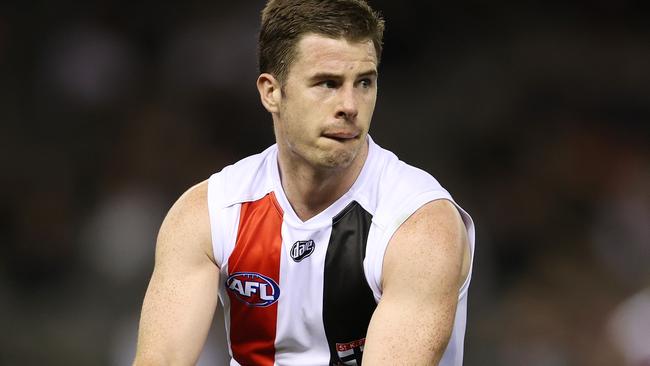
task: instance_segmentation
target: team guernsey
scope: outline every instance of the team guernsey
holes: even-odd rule
[[[326,209],[305,222],[298,218],[288,201],[281,186],[276,145],[227,167],[210,177],[208,185],[208,200],[214,256],[220,270],[219,298],[223,306],[231,365],[259,366],[286,365],[361,365],[366,334],[371,317],[382,295],[381,278],[384,253],[391,238],[400,225],[425,203],[439,199],[453,200],[449,193],[429,174],[402,162],[392,153],[381,148],[368,137],[369,152],[361,172],[350,190]],[[462,365],[468,287],[472,268],[460,291],[452,335],[440,366]],[[457,206],[467,229],[472,255],[474,250],[474,226],[468,214]]]

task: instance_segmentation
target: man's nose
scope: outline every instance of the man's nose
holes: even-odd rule
[[[339,101],[336,113],[336,118],[343,118],[351,122],[355,120],[357,116],[358,112],[358,104],[356,91],[354,86],[349,86],[345,85],[340,90]]]

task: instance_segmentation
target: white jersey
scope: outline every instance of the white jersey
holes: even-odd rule
[[[425,203],[439,199],[453,201],[449,193],[429,174],[402,162],[392,153],[378,146],[368,136],[369,152],[359,176],[349,191],[321,213],[304,222],[295,214],[283,191],[277,161],[277,146],[273,145],[261,153],[244,159],[209,177],[208,200],[214,256],[220,270],[221,279],[219,296],[223,306],[231,365],[360,365],[369,321],[382,294],[381,282],[383,258],[388,242],[401,224]],[[452,335],[440,366],[462,365],[469,274],[459,293],[458,303]],[[470,216],[457,205],[467,230],[472,255],[474,250],[474,227]]]

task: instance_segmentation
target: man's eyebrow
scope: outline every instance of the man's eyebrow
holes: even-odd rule
[[[371,69],[373,70],[369,70],[360,74],[358,77],[377,77],[378,75],[378,73],[376,69]]]
[[[333,73],[327,72],[319,72],[308,78],[311,80],[325,80],[329,79],[336,80],[343,78],[344,77],[340,74]],[[365,71],[361,73],[356,77],[359,78],[372,76],[370,77],[376,77],[378,74],[377,70],[373,69],[371,70]]]
[[[339,79],[343,77],[339,74],[324,72],[318,72],[310,77],[311,80],[315,80],[334,79]]]

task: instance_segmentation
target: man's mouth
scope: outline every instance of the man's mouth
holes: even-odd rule
[[[334,131],[330,132],[327,132],[322,134],[322,136],[327,138],[332,139],[343,142],[344,141],[355,139],[360,135],[360,133],[356,131]]]

